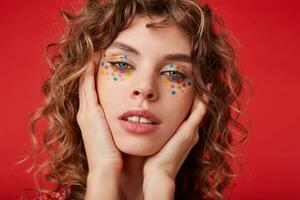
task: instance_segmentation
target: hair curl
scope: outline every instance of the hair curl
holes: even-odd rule
[[[238,122],[238,118],[241,113],[241,103],[239,97],[244,87],[243,78],[237,67],[235,51],[231,43],[232,37],[226,33],[222,19],[213,13],[209,5],[190,0],[114,0],[108,1],[88,0],[86,6],[74,15],[62,10],[61,14],[65,19],[69,27],[58,41],[48,45],[46,50],[48,62],[51,70],[51,76],[43,82],[42,90],[45,100],[44,104],[33,113],[29,125],[32,141],[33,151],[22,161],[32,158],[36,158],[29,171],[31,172],[35,170],[34,177],[43,177],[56,184],[55,191],[62,187],[68,187],[72,190],[67,199],[84,199],[88,169],[87,160],[80,129],[76,120],[79,104],[78,90],[80,77],[85,70],[85,64],[93,55],[106,49],[110,45],[120,32],[130,26],[135,15],[144,14],[150,17],[157,15],[165,17],[162,21],[148,24],[148,27],[159,27],[167,25],[171,20],[176,22],[189,36],[192,46],[191,56],[194,69],[193,84],[193,89],[200,98],[204,92],[209,99],[208,111],[199,130],[199,141],[194,147],[183,164],[176,178],[176,184],[175,199],[224,199],[222,191],[229,186],[234,175],[233,169],[230,165],[230,159],[238,161],[232,150],[234,143],[234,133],[241,133],[242,137],[237,143],[246,142],[248,135],[248,131],[242,124]],[[36,128],[37,122],[44,120],[48,123],[43,133],[40,147]],[[38,164],[37,159],[43,152],[47,152],[47,159]],[[206,83],[214,83],[210,92],[206,87]],[[240,131],[234,132],[234,127]],[[38,185],[37,192],[41,191]],[[50,49],[54,50],[51,55]]]

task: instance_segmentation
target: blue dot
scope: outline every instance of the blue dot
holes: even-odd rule
[[[117,77],[114,77],[113,80],[116,81],[118,80]]]
[[[171,92],[174,96],[176,93],[176,91],[171,91]]]
[[[174,67],[174,64],[169,64],[170,67]]]

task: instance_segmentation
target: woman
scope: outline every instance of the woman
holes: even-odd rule
[[[36,175],[43,173],[47,179],[55,182],[57,187],[38,198],[87,199],[224,199],[222,192],[229,185],[234,174],[229,162],[234,156],[231,150],[233,142],[233,128],[239,128],[244,135],[242,141],[246,139],[247,131],[237,120],[240,112],[238,99],[243,87],[242,77],[236,66],[234,51],[224,31],[222,21],[214,15],[208,5],[189,0],[135,0],[127,1],[121,0],[107,1],[90,0],[82,11],[77,14],[62,13],[69,25],[69,29],[59,42],[47,47],[56,47],[57,54],[50,56],[51,75],[42,87],[47,102],[32,116],[31,127],[34,142],[36,141],[35,126],[38,121],[45,118],[49,122],[43,137],[43,148],[48,150],[49,156],[44,162],[34,165],[37,169]],[[232,105],[237,103],[237,109]]]

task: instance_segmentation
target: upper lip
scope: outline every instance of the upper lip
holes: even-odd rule
[[[124,119],[131,116],[135,116],[142,117],[146,118],[150,120],[156,124],[159,124],[161,122],[159,118],[154,114],[148,110],[142,109],[131,109],[133,110],[129,110],[125,112],[119,116],[119,119]]]

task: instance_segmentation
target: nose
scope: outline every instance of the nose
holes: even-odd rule
[[[140,98],[147,99],[149,101],[153,101],[157,99],[158,97],[158,93],[154,83],[153,82],[149,80],[141,79],[141,81],[137,84],[135,85],[133,89],[131,97],[132,96],[134,98]]]

